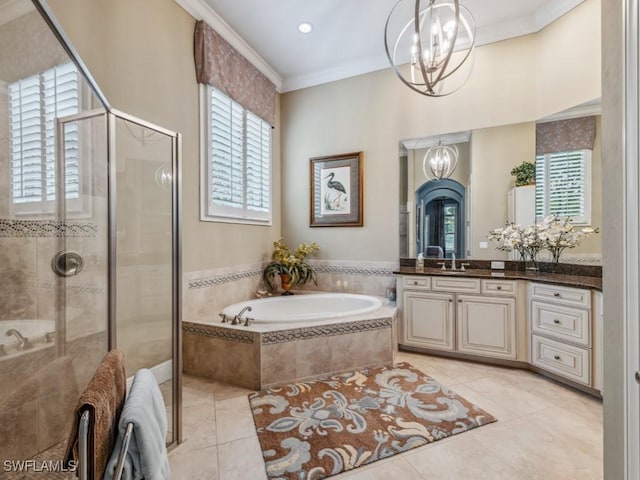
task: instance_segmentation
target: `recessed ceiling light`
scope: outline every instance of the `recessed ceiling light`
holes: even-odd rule
[[[307,22],[303,22],[298,25],[298,29],[301,33],[306,34],[310,33],[311,32],[313,28],[311,24]]]

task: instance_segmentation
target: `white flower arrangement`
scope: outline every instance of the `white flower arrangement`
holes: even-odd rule
[[[502,228],[498,228],[490,231],[487,238],[498,242],[499,244],[496,248],[503,251],[517,251],[523,261],[532,261],[537,268],[537,255],[542,250],[549,250],[553,262],[557,264],[564,249],[577,247],[585,237],[598,232],[598,228],[583,228],[576,231],[571,217],[560,217],[556,215],[544,217],[541,223],[524,227],[509,222]]]
[[[563,251],[568,248],[574,248],[579,245],[584,238],[592,234],[600,232],[598,228],[594,228],[586,227],[576,231],[571,217],[559,217],[558,215],[545,217],[542,222],[537,225],[539,239],[543,242],[543,248],[547,250],[551,253],[553,264],[558,262]]]

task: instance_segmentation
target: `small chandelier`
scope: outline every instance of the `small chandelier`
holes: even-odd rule
[[[458,149],[456,145],[444,145],[440,142],[430,147],[427,151],[423,159],[423,172],[428,180],[438,180],[450,177],[454,172],[457,165],[458,157]]]
[[[472,54],[475,43],[475,23],[470,11],[456,0],[425,0],[426,7],[421,9],[421,0],[399,0],[389,14],[385,27],[385,50],[390,63],[395,73],[405,85],[417,92],[430,97],[446,96],[458,90],[467,81],[472,69]],[[408,72],[400,66],[409,62]]]

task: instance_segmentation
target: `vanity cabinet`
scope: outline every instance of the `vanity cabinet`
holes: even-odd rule
[[[440,350],[455,351],[454,336],[454,320],[455,316],[454,305],[454,294],[414,291],[405,291],[403,297],[403,305],[406,318],[410,320],[405,323],[404,344]]]
[[[535,366],[583,385],[594,386],[592,365],[593,335],[591,290],[541,284],[531,282],[529,288],[530,298],[531,352],[530,362]]]
[[[457,300],[457,352],[488,356],[497,358],[516,359],[516,322],[515,315],[516,303],[515,298],[509,298],[484,296],[458,295]]]
[[[403,282],[402,308],[404,316],[402,342],[408,346],[508,359],[516,359],[517,352],[516,329],[516,282],[508,280],[482,280],[475,278],[461,278],[442,276],[434,276],[427,282],[417,280],[421,277],[404,277]]]

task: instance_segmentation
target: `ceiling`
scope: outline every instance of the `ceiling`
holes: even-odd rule
[[[271,80],[281,92],[291,91],[389,67],[384,48],[384,30],[386,19],[397,0],[175,0],[197,19],[204,19]],[[461,4],[467,7],[475,18],[477,29],[476,44],[481,45],[538,31],[585,0],[462,0]],[[0,0],[0,25],[34,8],[29,0]],[[299,33],[296,27],[303,21],[313,24],[313,31],[306,35]]]
[[[239,48],[222,30],[229,30],[246,49],[252,50],[262,61],[264,69],[257,65],[283,92],[328,82],[388,67],[383,38],[386,19],[397,0],[175,0],[196,17],[207,21],[247,57],[246,51]],[[472,12],[477,26],[477,44],[481,45],[538,31],[585,0],[462,0],[462,4]],[[313,24],[313,31],[306,35],[299,33],[296,27],[303,21]]]
[[[253,63],[284,92],[328,82],[388,67],[383,38],[386,19],[397,0],[175,0],[197,19],[203,19],[213,26],[220,34]],[[481,45],[538,31],[585,0],[461,0],[462,4],[472,12],[477,26],[477,44]],[[0,0],[0,24],[23,14],[34,7],[26,0]],[[306,35],[298,32],[297,27],[303,21],[313,24],[313,31]]]

